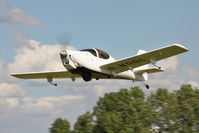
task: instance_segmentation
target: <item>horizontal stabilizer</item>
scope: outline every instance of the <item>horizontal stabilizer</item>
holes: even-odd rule
[[[159,72],[163,72],[165,70],[159,69],[156,67],[150,67],[152,68],[141,69],[132,71],[137,74],[147,73],[147,74]]]

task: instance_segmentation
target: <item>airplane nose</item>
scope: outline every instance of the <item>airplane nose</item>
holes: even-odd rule
[[[60,52],[60,55],[61,59],[65,59],[67,56],[67,51],[64,50]]]
[[[60,52],[60,56],[63,64],[64,66],[68,64],[69,64],[69,59],[66,57],[68,56],[67,51],[64,50]]]

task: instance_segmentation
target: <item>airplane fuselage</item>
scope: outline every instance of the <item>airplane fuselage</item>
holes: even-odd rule
[[[91,49],[96,51],[93,52],[96,52],[96,55],[92,54],[91,52],[85,51],[67,51],[65,58],[62,58],[62,55],[61,58],[62,62],[65,68],[72,73],[83,75],[82,76],[84,80],[83,74],[88,74],[90,77],[91,75],[90,79],[92,79],[92,74],[93,75],[95,75],[95,79],[100,79],[96,75],[101,73],[107,75],[107,78],[114,78],[115,77],[123,79],[136,80],[135,78],[135,74],[130,70],[116,74],[113,72],[107,71],[101,68],[100,66],[111,63],[115,61],[117,61],[111,56],[109,54],[107,58],[100,57],[99,52],[95,49]]]

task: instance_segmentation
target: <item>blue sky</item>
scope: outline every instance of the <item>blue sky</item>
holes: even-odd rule
[[[78,49],[81,49],[89,47],[98,47],[107,51],[117,58],[133,55],[139,48],[149,50],[174,43],[186,43],[185,45],[191,50],[193,56],[197,56],[197,52],[193,50],[197,49],[197,45],[199,33],[198,28],[199,19],[197,16],[198,10],[198,1],[166,1],[162,2],[158,1],[144,1],[140,2],[136,1],[127,1],[123,2],[119,1],[70,1],[65,0],[53,1],[46,0],[40,1],[13,1],[8,2],[11,4],[23,10],[28,15],[30,15],[38,19],[45,24],[44,26],[35,28],[36,27],[26,27],[5,25],[1,25],[2,30],[1,35],[8,40],[10,39],[9,34],[13,29],[27,31],[31,37],[45,44],[53,44],[57,43],[56,36],[61,32],[68,32],[74,35],[71,44]],[[1,43],[5,45],[7,44],[9,49],[11,44],[5,42]],[[191,61],[192,65],[199,66],[193,61]],[[121,54],[117,54],[119,50]],[[187,55],[183,57],[191,57]],[[8,58],[12,60],[12,57]]]
[[[73,124],[78,115],[83,113],[87,110],[91,110],[100,95],[102,97],[105,92],[116,91],[121,88],[128,88],[134,85],[130,82],[120,81],[116,83],[113,81],[104,81],[85,83],[81,80],[77,80],[74,84],[69,80],[59,80],[60,87],[55,88],[44,81],[27,81],[17,80],[8,76],[11,72],[34,71],[50,69],[54,69],[53,65],[58,65],[58,69],[62,67],[60,61],[57,57],[59,50],[57,35],[66,32],[72,34],[72,40],[69,46],[79,50],[86,48],[100,48],[109,53],[117,59],[135,55],[139,49],[143,49],[147,51],[166,46],[175,43],[180,43],[187,47],[190,51],[174,58],[161,63],[169,70],[163,74],[152,76],[149,82],[153,88],[163,87],[178,88],[184,83],[191,83],[197,87],[199,82],[199,62],[197,62],[199,46],[199,1],[195,0],[185,1],[187,0],[169,0],[165,1],[153,0],[148,1],[144,0],[140,1],[132,0],[118,1],[120,0],[102,0],[98,1],[88,0],[81,1],[59,0],[27,0],[0,0],[0,77],[0,86],[2,93],[0,96],[0,107],[1,117],[8,120],[5,122],[0,120],[0,129],[7,133],[16,132],[24,133],[27,132],[48,132],[48,128],[54,119],[58,117],[63,117],[69,119]],[[27,128],[23,126],[24,122],[28,124]],[[16,124],[22,118],[23,122]],[[49,58],[42,58],[47,54]],[[34,129],[39,125],[41,129]],[[71,112],[64,111],[69,109]],[[166,79],[161,82],[162,78]],[[50,66],[46,62],[50,62]],[[40,61],[39,55],[42,59]],[[63,100],[69,100],[64,102]]]

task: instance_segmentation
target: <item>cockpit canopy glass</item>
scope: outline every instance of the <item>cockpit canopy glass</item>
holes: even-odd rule
[[[84,49],[79,51],[85,51],[89,52],[96,57],[103,59],[109,59],[109,55],[105,52],[99,49]]]
[[[84,49],[79,51],[85,51],[89,52],[96,57],[97,57],[97,54],[95,50],[93,49]]]
[[[96,49],[98,53],[99,58],[106,59],[110,58],[109,57],[109,55],[105,52],[99,49]]]

